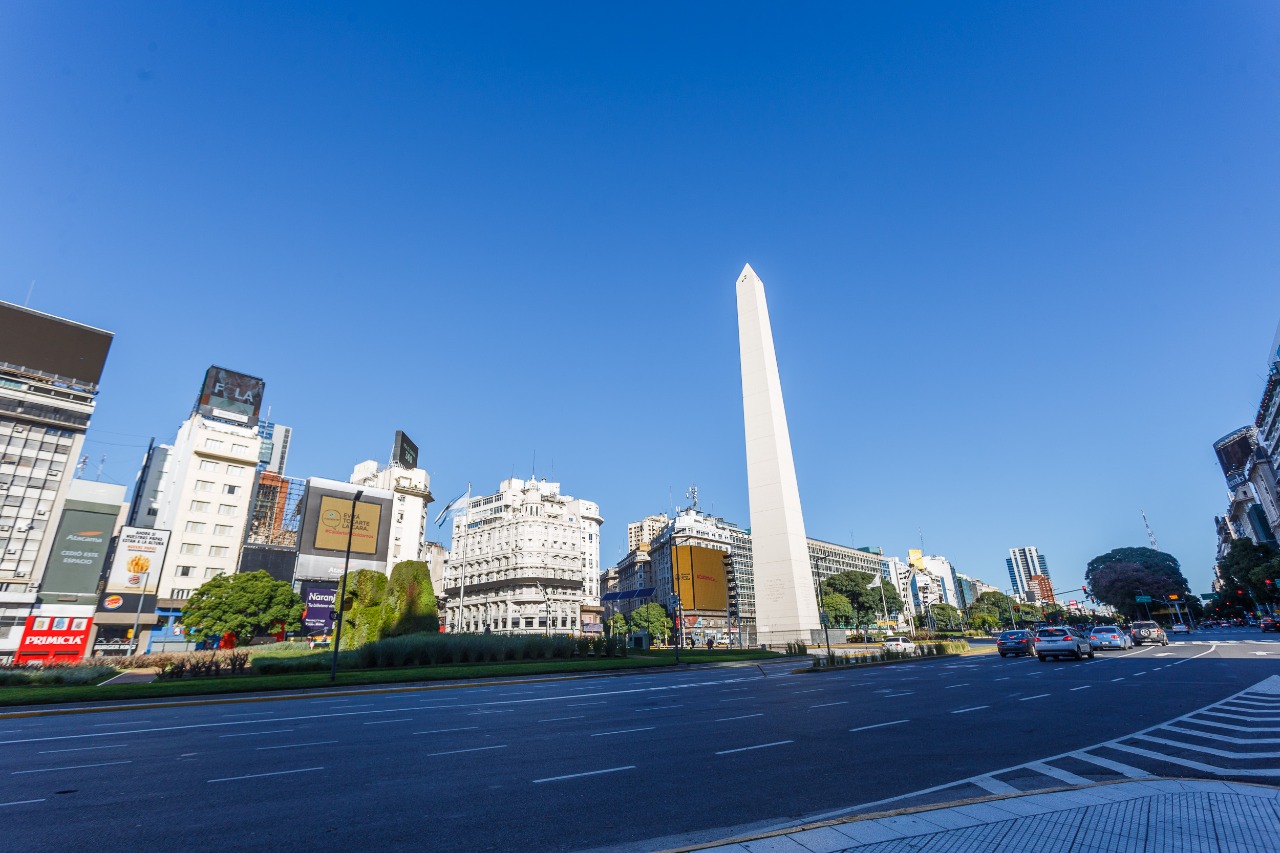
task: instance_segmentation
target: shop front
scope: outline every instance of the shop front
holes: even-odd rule
[[[85,658],[93,622],[94,608],[82,606],[46,607],[40,608],[27,619],[25,630],[14,658],[14,663],[20,666],[33,665],[76,664]]]

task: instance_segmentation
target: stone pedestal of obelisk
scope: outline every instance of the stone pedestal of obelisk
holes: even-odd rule
[[[811,631],[821,627],[809,560],[804,524],[768,309],[762,281],[747,264],[737,282],[737,300],[756,611],[757,632],[761,643],[779,644],[794,640],[812,641]]]

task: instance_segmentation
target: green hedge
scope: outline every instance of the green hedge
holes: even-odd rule
[[[0,686],[55,685],[95,685],[118,674],[118,670],[111,666],[78,664],[74,665],[55,665],[37,667],[8,667],[0,668]]]

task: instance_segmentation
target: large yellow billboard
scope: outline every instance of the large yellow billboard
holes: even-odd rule
[[[699,546],[680,546],[675,548],[673,566],[682,607],[686,610],[711,611],[727,611],[728,605],[726,575],[723,560],[727,552]]]
[[[351,553],[366,554],[375,554],[377,550],[381,505],[362,501],[356,503],[354,532],[350,528],[351,500],[322,495],[314,545],[316,549],[346,552],[350,532]]]

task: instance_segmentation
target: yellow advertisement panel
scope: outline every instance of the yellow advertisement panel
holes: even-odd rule
[[[675,549],[674,567],[678,593],[684,610],[714,611],[727,611],[728,605],[726,575],[723,561],[726,551],[697,546],[681,546]]]
[[[329,496],[322,496],[314,545],[316,549],[345,552],[347,548],[352,504],[350,500]],[[357,501],[354,532],[350,532],[351,552],[359,554],[376,554],[381,509],[381,505]]]
[[[923,557],[923,551],[919,549],[910,549],[908,552],[908,563],[913,567],[922,569],[924,568]]]

